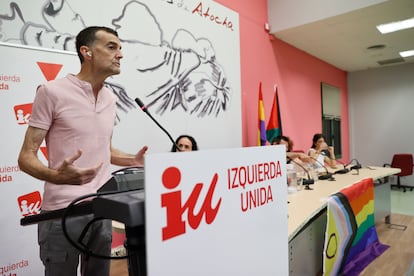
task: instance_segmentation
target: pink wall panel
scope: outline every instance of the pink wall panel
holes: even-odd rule
[[[313,134],[321,131],[321,100],[320,83],[324,82],[337,87],[341,90],[342,130],[342,140],[343,162],[349,161],[349,136],[347,90],[347,73],[308,54],[268,34],[264,29],[264,25],[267,21],[267,0],[244,1],[218,0],[217,2],[234,10],[239,13],[240,27],[241,76],[242,98],[243,146],[255,146],[257,142],[257,125],[258,91],[259,83],[262,82],[266,121],[269,117],[273,98],[273,87],[277,83],[283,130],[283,134],[291,137],[295,144],[294,148],[306,150],[310,147]]]

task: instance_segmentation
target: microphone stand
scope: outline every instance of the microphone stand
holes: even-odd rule
[[[356,174],[353,175],[359,175],[359,169],[363,168],[362,167],[358,160],[356,159],[352,159],[349,164],[349,165],[354,161],[356,161],[356,165],[355,165],[350,168],[351,172],[352,170],[356,170]]]
[[[320,180],[324,180],[335,181],[335,177],[334,179],[333,174],[329,173],[329,172],[325,165],[320,162],[315,158],[311,156],[309,156],[325,169],[326,173],[318,176],[319,181]]]
[[[311,178],[308,170],[298,162],[297,162],[290,158],[287,159],[289,160],[297,165],[305,171],[307,175],[308,179],[303,179],[303,185],[305,185],[305,190],[314,190],[308,186],[314,183],[314,179]]]
[[[344,164],[340,162],[343,166],[345,168],[336,171],[333,173],[338,174],[345,174],[349,172],[350,170],[347,168],[346,168],[345,164]]]
[[[350,171],[343,162],[342,162],[338,160],[334,160],[343,165],[343,169],[335,171],[334,174],[345,174],[349,172]],[[323,155],[332,160],[332,158],[328,155],[326,154],[330,152],[326,150],[324,150],[320,153]]]
[[[181,151],[177,144],[176,144],[174,140],[166,129],[150,114],[147,108],[143,102],[137,97],[136,99],[135,97],[135,101],[141,109],[143,111],[151,118],[153,122],[155,122],[158,127],[166,134],[172,143],[175,148],[178,150],[176,151]]]

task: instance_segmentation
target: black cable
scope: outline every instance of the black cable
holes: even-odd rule
[[[106,218],[96,217],[95,217],[90,221],[88,222],[82,231],[78,238],[77,242],[85,248],[87,248],[87,245],[83,244],[83,240],[87,233],[91,225],[96,222],[102,220]]]
[[[71,245],[77,249],[84,254],[93,257],[103,259],[125,259],[129,257],[128,254],[124,256],[108,256],[94,253],[87,248],[84,244],[75,242],[70,236],[67,231],[66,224],[66,220],[73,208],[77,206],[76,203],[82,200],[87,198],[100,196],[105,195],[109,195],[121,193],[125,191],[113,191],[109,192],[103,192],[88,194],[79,197],[73,200],[64,211],[62,218],[62,230],[65,237]],[[102,220],[107,218],[95,218],[89,222],[85,227],[81,233],[80,237],[85,235],[87,231],[85,228],[89,228],[91,224],[97,221]]]

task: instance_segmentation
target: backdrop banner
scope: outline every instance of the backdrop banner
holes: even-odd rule
[[[0,215],[3,225],[0,240],[0,275],[41,275],[43,270],[39,257],[36,226],[20,227],[20,217],[39,213],[42,201],[43,183],[21,172],[17,164],[17,159],[31,113],[32,104],[38,85],[72,73],[77,74],[80,67],[79,60],[75,52],[75,36],[84,27],[93,25],[106,26],[116,29],[122,42],[121,74],[107,79],[105,84],[118,96],[117,109],[117,122],[113,137],[113,146],[127,152],[134,153],[144,145],[149,145],[149,154],[169,151],[173,143],[135,103],[137,96],[145,103],[151,113],[170,133],[174,138],[182,134],[189,134],[195,137],[200,149],[232,148],[241,146],[241,116],[239,22],[237,13],[210,0],[204,1],[183,0],[177,1],[150,0],[132,1],[124,0],[109,2],[73,0],[61,1],[9,1],[0,2],[0,50],[1,54],[0,77],[0,123],[2,130],[0,165],[0,199],[5,209]],[[42,145],[39,159],[47,165],[46,145]]]

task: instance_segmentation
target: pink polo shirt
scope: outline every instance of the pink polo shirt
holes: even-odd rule
[[[68,75],[64,78],[52,81],[38,87],[34,102],[29,125],[49,131],[45,138],[48,154],[48,167],[57,168],[62,164],[63,160],[74,155],[78,149],[82,150],[82,156],[73,163],[76,167],[87,168],[92,167],[102,162],[103,165],[96,177],[89,183],[82,185],[61,185],[45,182],[42,206],[42,210],[53,210],[66,207],[71,201],[82,195],[93,193],[110,178],[110,142],[115,122],[116,110],[116,96],[108,89],[104,87],[100,90],[96,101],[90,83],[82,81],[73,75]]]

